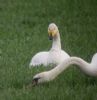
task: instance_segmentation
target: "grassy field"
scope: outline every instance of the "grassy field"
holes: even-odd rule
[[[0,0],[0,100],[97,100],[97,78],[90,77],[85,75],[78,70],[75,66],[70,68],[65,71],[60,75],[54,81],[40,85],[31,89],[27,89],[23,88],[27,83],[31,82],[33,76],[37,73],[45,70],[49,70],[51,68],[45,68],[42,66],[39,68],[33,68],[31,71],[28,67],[30,61],[32,56],[39,51],[48,50],[51,48],[51,44],[52,42],[48,40],[47,28],[49,24],[49,23],[53,22],[57,24],[59,28],[61,34],[62,48],[72,56],[78,56],[89,62],[90,62],[92,57],[95,52],[97,52],[97,0]]]

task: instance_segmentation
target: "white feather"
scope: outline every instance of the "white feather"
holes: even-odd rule
[[[29,67],[34,66],[40,65],[44,64],[44,66],[47,66],[48,53],[50,52],[40,52],[36,54],[32,59],[30,63]]]

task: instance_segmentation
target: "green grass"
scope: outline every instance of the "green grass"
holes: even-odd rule
[[[97,98],[97,78],[90,77],[85,75],[79,71],[76,67],[72,67],[66,70],[53,81],[48,83],[42,84],[38,86],[31,89],[26,89],[22,87],[24,86],[31,81],[33,76],[37,73],[45,70],[49,70],[51,68],[45,68],[41,66],[40,68],[34,68],[31,70],[29,70],[28,66],[32,56],[33,55],[38,52],[41,51],[45,50],[49,50],[51,46],[51,42],[48,40],[47,29],[49,23],[54,22],[58,25],[60,31],[62,44],[62,48],[72,56],[78,56],[84,59],[89,62],[90,62],[92,57],[95,52],[97,52],[97,0],[0,0],[0,100],[96,100]]]

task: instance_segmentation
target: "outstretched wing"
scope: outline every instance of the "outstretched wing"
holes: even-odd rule
[[[47,61],[48,57],[48,52],[40,52],[36,54],[31,60],[30,65],[29,63],[29,67],[30,69],[33,65],[33,67],[36,66],[42,65],[47,66],[48,60]]]

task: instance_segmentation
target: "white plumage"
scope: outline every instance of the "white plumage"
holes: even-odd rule
[[[30,68],[33,66],[37,66],[42,65],[46,66],[50,64],[54,64],[57,65],[64,61],[66,59],[70,57],[65,51],[61,50],[61,44],[59,31],[57,26],[53,23],[51,23],[48,28],[49,38],[52,39],[53,39],[52,49],[51,47],[50,51],[46,52],[47,51],[37,53],[34,57],[33,56],[29,65],[29,69]]]
[[[45,66],[49,65],[47,63],[47,61],[49,52],[40,52],[36,54],[32,59],[30,63],[30,66],[29,67],[33,66],[37,66],[43,64]]]

